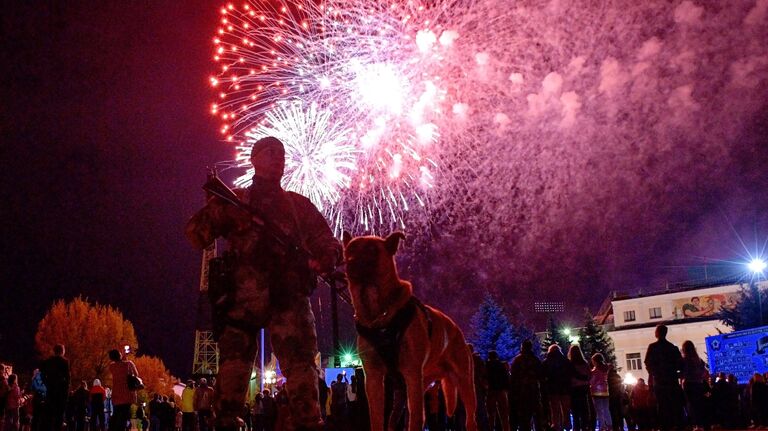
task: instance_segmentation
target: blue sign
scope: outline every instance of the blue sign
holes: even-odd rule
[[[709,365],[712,374],[722,372],[728,374],[734,374],[740,384],[746,384],[755,372],[763,373],[768,372],[768,326],[767,326],[707,337],[706,342]]]

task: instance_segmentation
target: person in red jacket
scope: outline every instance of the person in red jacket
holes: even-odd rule
[[[113,406],[113,413],[110,419],[109,431],[126,431],[131,414],[131,405],[137,403],[137,392],[128,388],[128,375],[139,376],[137,368],[133,362],[124,358],[120,351],[115,349],[109,352],[109,357],[112,362],[109,366],[109,370],[112,375],[112,391],[111,398]]]

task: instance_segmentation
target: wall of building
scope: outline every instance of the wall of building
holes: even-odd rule
[[[616,357],[623,377],[628,371],[637,378],[645,378],[647,383],[648,374],[643,363],[648,345],[655,341],[655,326],[648,327],[608,331],[608,335],[613,339]],[[709,320],[686,323],[678,323],[669,325],[668,340],[680,348],[685,340],[691,340],[696,347],[697,351],[703,360],[707,362],[705,340],[706,336],[717,335],[719,330],[723,332],[730,332],[730,328],[724,325],[718,320]],[[627,354],[639,354],[639,364],[641,369],[631,369],[627,362]]]
[[[701,289],[676,292],[612,301],[614,320],[614,325],[617,329],[629,325],[655,324],[671,320],[685,319],[681,304],[690,301],[695,297],[705,299],[701,305],[703,309],[706,305],[706,297],[722,297],[731,298],[736,297],[740,289],[739,285],[727,285]],[[628,319],[627,312],[634,312],[634,320]],[[658,317],[652,316],[651,310],[660,311]]]

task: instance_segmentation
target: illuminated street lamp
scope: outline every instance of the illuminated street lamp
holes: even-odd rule
[[[768,267],[768,263],[762,259],[758,258],[754,258],[747,264],[748,268],[753,274],[758,275],[762,274],[764,270]]]
[[[572,332],[570,328],[566,328],[562,330],[563,336],[564,334],[567,338],[568,342],[572,345],[574,344],[578,344],[580,340],[580,336],[577,334],[572,334]]]

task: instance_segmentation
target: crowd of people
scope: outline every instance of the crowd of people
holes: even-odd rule
[[[602,351],[585,358],[579,345],[571,345],[565,353],[558,344],[550,345],[543,360],[536,357],[531,342],[523,342],[521,353],[508,364],[499,360],[497,352],[491,351],[485,361],[478,354],[474,353],[476,392],[479,403],[478,424],[481,430],[572,430],[576,431],[593,430],[605,431],[626,430],[707,430],[713,428],[764,428],[768,426],[768,387],[765,376],[758,373],[748,382],[737,382],[735,376],[722,374],[711,376],[691,341],[684,342],[681,350],[666,339],[667,327],[660,324],[656,330],[657,341],[649,345],[645,365],[650,377],[648,382],[642,379],[631,385],[625,384],[615,367],[609,364]],[[446,418],[431,422],[430,431],[455,429]]]
[[[649,345],[644,362],[649,375],[649,382],[641,378],[629,386],[600,351],[586,359],[579,345],[571,345],[564,353],[558,344],[550,345],[542,361],[536,356],[532,341],[524,341],[519,354],[509,363],[501,360],[496,351],[489,351],[486,361],[477,353],[473,353],[479,430],[486,431],[535,430],[564,431],[668,430],[708,430],[714,427],[730,429],[748,428],[768,428],[768,376],[755,373],[749,382],[738,382],[734,375],[710,375],[691,340],[684,342],[680,349],[666,339],[667,328],[660,324],[656,330],[657,341]],[[41,363],[26,384],[22,384],[16,374],[4,375],[0,380],[0,431],[101,431],[126,431],[132,428],[155,431],[210,431],[213,427],[215,389],[206,379],[189,380],[180,397],[155,393],[150,401],[138,403],[137,390],[127,383],[139,370],[117,350],[109,351],[112,388],[104,387],[99,379],[79,382],[76,389],[70,391],[69,367],[63,346],[57,345],[52,356]],[[329,430],[367,430],[367,406],[362,368],[349,378],[340,372],[329,387],[321,377],[318,382],[322,415]],[[243,431],[281,431],[291,411],[283,380],[272,389],[266,388],[243,406],[240,427]],[[453,418],[447,417],[443,390],[439,382],[433,382],[425,393],[426,428],[430,431],[462,431],[464,411],[460,404]],[[394,400],[388,406],[395,429],[405,426],[404,402],[398,403],[397,380],[388,383],[388,391]]]

